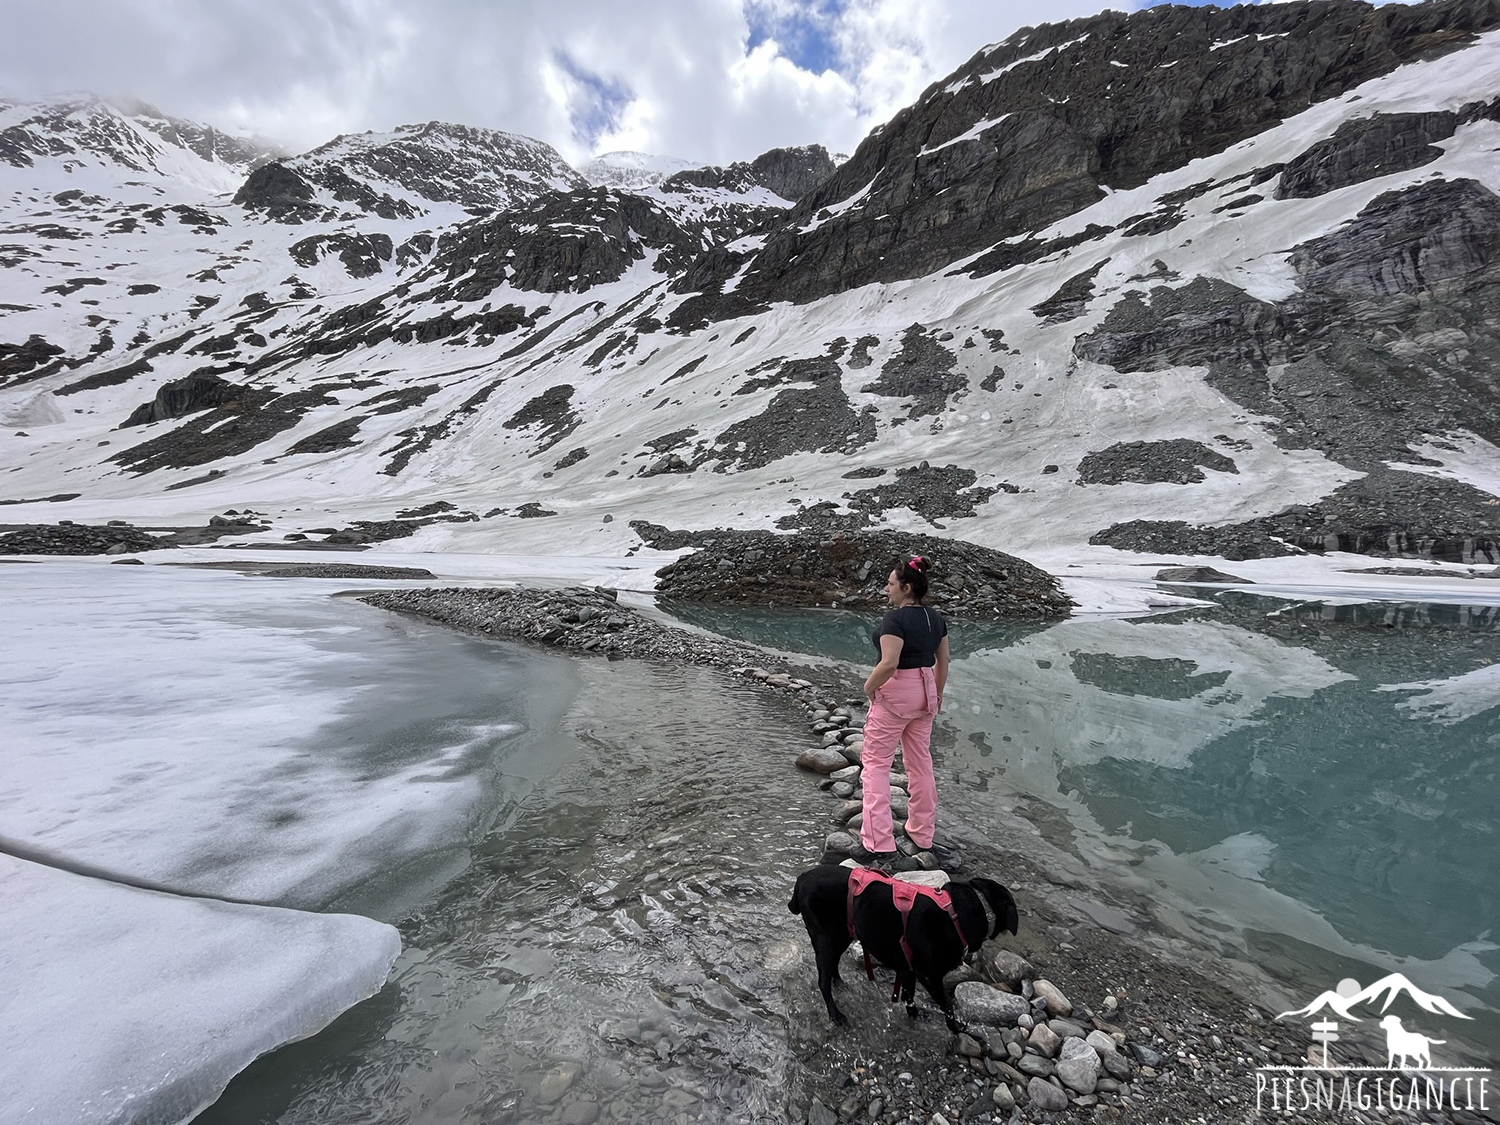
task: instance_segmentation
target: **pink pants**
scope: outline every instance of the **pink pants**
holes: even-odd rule
[[[936,792],[930,743],[937,702],[937,692],[933,668],[900,669],[877,691],[865,724],[862,757],[863,814],[861,836],[864,847],[874,852],[889,852],[895,849],[889,778],[898,740],[901,746],[910,795],[906,831],[920,848],[931,848],[935,826]]]

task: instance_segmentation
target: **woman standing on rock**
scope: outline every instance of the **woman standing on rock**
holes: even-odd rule
[[[898,741],[901,746],[910,795],[905,831],[919,850],[932,850],[935,827],[936,789],[929,741],[934,720],[941,703],[949,665],[948,628],[940,613],[922,604],[927,592],[930,561],[921,556],[898,561],[887,580],[886,592],[890,607],[874,637],[881,658],[863,685],[871,704],[864,732],[862,759],[863,813],[861,831],[862,853],[855,857],[888,871],[920,866],[897,852],[892,815],[890,774]]]

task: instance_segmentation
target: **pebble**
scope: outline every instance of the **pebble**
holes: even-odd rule
[[[807,1125],[836,1125],[837,1119],[837,1114],[819,1099],[814,1097],[811,1102],[807,1115]]]
[[[825,851],[840,853],[846,855],[852,854],[857,842],[854,836],[847,832],[833,832],[826,837],[824,843]]]
[[[1012,951],[992,946],[983,956],[982,964],[985,975],[993,982],[1007,985],[1014,989],[1019,989],[1023,981],[1034,976],[1034,970],[1028,961]]]
[[[1043,1077],[1032,1077],[1027,1087],[1031,1107],[1046,1112],[1053,1112],[1067,1109],[1069,1102],[1068,1094],[1049,1083]]]
[[[1091,1094],[1095,1090],[1100,1068],[1100,1058],[1093,1048],[1080,1038],[1069,1038],[1062,1041],[1061,1056],[1056,1064],[1056,1075],[1064,1085],[1080,1094]]]
[[[1074,1007],[1062,991],[1046,979],[1039,978],[1031,981],[1034,992],[1044,1001],[1047,1012],[1054,1016],[1065,1016],[1071,1014]]]
[[[1104,1032],[1097,1030],[1092,1030],[1086,1035],[1085,1040],[1097,1052],[1101,1059],[1108,1055],[1117,1053],[1117,1048],[1113,1038]]]
[[[991,1094],[991,1099],[994,1105],[1004,1112],[1008,1112],[1015,1108],[1015,1098],[1009,1086],[1005,1082],[996,1085]]]
[[[1028,1036],[1028,1043],[1035,1048],[1042,1054],[1050,1058],[1054,1058],[1058,1055],[1062,1040],[1046,1023],[1035,1026]]]
[[[539,1100],[545,1104],[556,1102],[571,1086],[582,1070],[581,1064],[569,1061],[561,1063],[550,1069],[542,1078],[538,1093]]]

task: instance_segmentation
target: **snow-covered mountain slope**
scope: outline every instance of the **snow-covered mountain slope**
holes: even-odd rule
[[[1332,547],[1482,560],[1500,550],[1500,429],[1495,371],[1500,353],[1500,32],[1500,5],[1472,0],[1376,9],[1347,0],[1311,8],[1162,9],[1025,32],[982,53],[865,142],[851,160],[787,212],[765,189],[682,172],[642,191],[568,190],[454,224],[356,214],[347,231],[413,240],[424,222],[432,242],[355,279],[332,257],[282,273],[270,231],[309,234],[220,202],[211,234],[167,225],[142,233],[132,271],[249,240],[255,258],[172,294],[120,326],[78,328],[76,299],[99,300],[91,314],[125,321],[106,265],[87,267],[105,284],[61,294],[82,248],[61,238],[5,274],[5,300],[30,309],[7,317],[0,412],[21,435],[4,439],[3,500],[79,494],[67,503],[14,505],[12,519],[189,518],[253,506],[273,523],[267,539],[444,504],[451,523],[364,529],[420,549],[622,552],[638,545],[630,520],[689,527],[908,527],[1023,552],[1099,543],[1169,554],[1248,556]],[[1132,148],[1086,122],[1129,123],[1166,105],[1178,116]],[[673,207],[674,183],[703,192],[703,212],[761,202],[732,220]],[[1180,106],[1184,75],[1217,91],[1208,110]],[[1030,148],[993,122],[1005,114],[1033,115]],[[1039,108],[1055,96],[1097,102],[1064,119]],[[1284,73],[1283,92],[1246,115],[1268,73]],[[1079,154],[1076,177],[1054,159],[1059,136]],[[972,210],[1008,183],[998,212]]]
[[[258,168],[237,192],[234,202],[282,222],[299,223],[355,211],[388,219],[412,219],[435,211],[452,219],[455,211],[489,212],[529,203],[549,193],[586,187],[589,183],[545,143],[515,134],[437,122],[401,127],[392,132],[343,135],[311,152]]]
[[[217,191],[237,184],[247,172],[282,154],[270,142],[227,134],[208,126],[169,117],[145,103],[115,103],[90,96],[78,98],[57,98],[39,102],[0,102],[0,160],[16,168],[34,168],[40,162],[57,165],[70,172],[90,167],[114,167],[188,180]]]
[[[630,151],[618,151],[599,155],[578,170],[591,185],[634,190],[652,187],[674,173],[699,166],[691,161],[672,156],[649,154]]]

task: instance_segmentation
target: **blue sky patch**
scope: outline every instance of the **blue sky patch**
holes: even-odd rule
[[[749,30],[748,50],[753,50],[768,39],[774,39],[780,48],[781,54],[800,68],[815,73],[840,69],[841,60],[833,35],[835,21],[849,0],[809,0],[789,8],[770,0],[750,0],[745,9]]]
[[[623,82],[606,78],[582,66],[564,52],[557,52],[554,56],[558,65],[581,87],[581,95],[570,99],[568,109],[574,135],[581,142],[591,148],[599,138],[618,123],[619,115],[634,97],[633,91]]]

